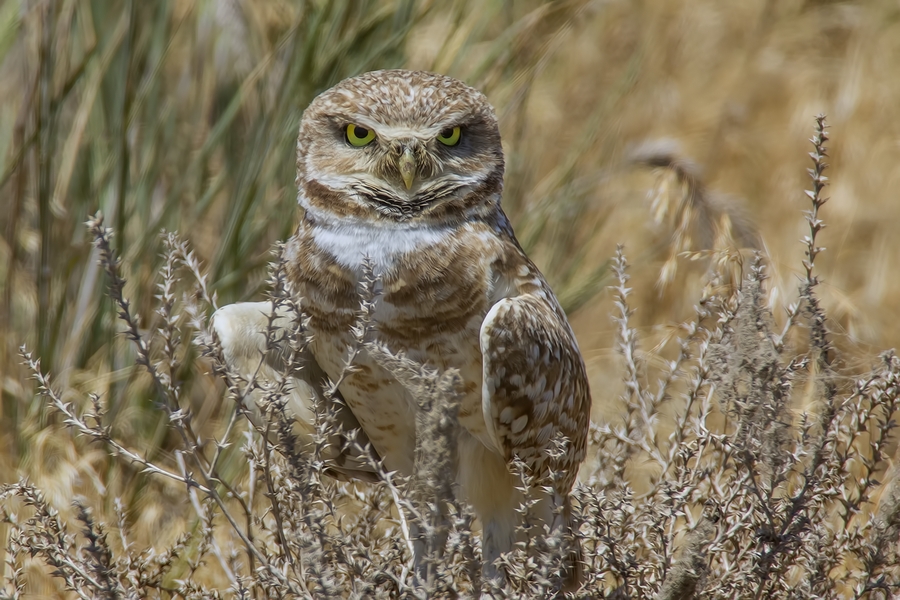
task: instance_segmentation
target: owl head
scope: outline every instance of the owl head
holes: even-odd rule
[[[482,93],[453,78],[426,72],[398,70],[368,72],[345,80],[316,97],[303,114],[298,140],[298,174],[299,202],[311,217],[366,220],[385,223],[412,222],[435,223],[460,221],[495,209],[500,199],[504,164],[498,124],[494,111]]]

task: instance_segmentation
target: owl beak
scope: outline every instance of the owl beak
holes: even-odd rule
[[[398,161],[398,168],[407,190],[411,189],[414,181],[416,170],[416,163],[414,155],[411,149],[407,145],[404,149]]]

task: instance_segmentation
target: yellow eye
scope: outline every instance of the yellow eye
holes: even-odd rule
[[[346,126],[346,137],[348,142],[352,145],[358,147],[362,147],[371,143],[375,138],[375,131],[352,124]]]
[[[461,134],[461,128],[458,126],[452,128],[448,128],[440,132],[437,137],[438,141],[447,146],[454,146],[459,143]]]

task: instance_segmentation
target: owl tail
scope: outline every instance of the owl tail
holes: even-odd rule
[[[571,497],[565,496],[563,515],[566,521],[566,538],[568,542],[564,559],[562,578],[562,592],[566,593],[578,591],[584,581],[584,558],[581,540],[577,532],[578,526],[572,516]]]

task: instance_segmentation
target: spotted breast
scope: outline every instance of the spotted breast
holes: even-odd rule
[[[372,338],[420,363],[441,369],[459,369],[464,383],[464,396],[459,415],[462,427],[483,444],[501,454],[488,429],[482,410],[483,365],[479,334],[487,312],[499,299],[525,292],[540,291],[546,284],[500,223],[472,222],[453,227],[389,227],[358,223],[323,224],[306,218],[286,248],[289,278],[310,319],[311,347],[318,363],[335,381],[340,375],[354,340],[350,332],[359,311],[359,285],[364,257],[371,259],[379,280]],[[356,368],[341,384],[341,393],[389,469],[411,472],[415,441],[413,400],[399,383],[362,351],[355,361]]]

